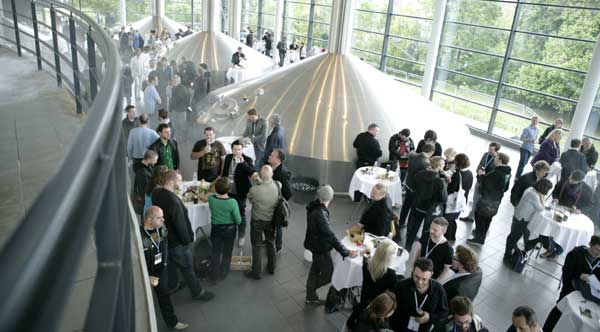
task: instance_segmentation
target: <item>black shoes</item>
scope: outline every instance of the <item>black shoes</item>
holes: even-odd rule
[[[215,294],[209,291],[203,290],[200,294],[192,297],[193,300],[197,300],[202,301],[204,302],[209,301],[214,298]]]
[[[262,278],[251,271],[245,271],[244,274],[247,278],[255,280],[259,280]]]
[[[474,220],[468,217],[461,217],[463,218],[458,219],[464,222],[474,222]]]
[[[484,244],[484,240],[479,239],[475,238],[470,238],[472,239],[468,239],[467,242],[473,244],[479,245],[483,245]]]

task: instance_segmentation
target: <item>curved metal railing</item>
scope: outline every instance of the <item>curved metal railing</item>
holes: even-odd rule
[[[126,189],[127,168],[121,134],[120,61],[115,45],[105,31],[91,19],[74,8],[57,2],[41,0],[32,2],[29,13],[12,0],[10,10],[4,9],[0,19],[0,38],[14,45],[18,55],[25,51],[35,55],[39,69],[45,69],[55,73],[59,87],[64,83],[74,95],[78,112],[88,112],[88,120],[77,137],[57,174],[50,180],[0,253],[2,268],[0,275],[0,292],[3,304],[0,309],[0,331],[55,331],[61,322],[69,296],[73,294],[73,283],[85,249],[89,247],[92,233],[97,255],[97,268],[89,302],[82,304],[87,310],[82,329],[86,331],[136,331],[134,297],[134,275],[139,274],[131,260],[140,253],[132,249],[132,222]]]

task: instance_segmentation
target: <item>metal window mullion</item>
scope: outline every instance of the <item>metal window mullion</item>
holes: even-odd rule
[[[60,63],[60,58],[59,54],[60,54],[58,46],[58,38],[56,26],[56,13],[55,9],[53,5],[51,5],[50,9],[51,27],[51,31],[53,39],[53,47],[52,51],[54,54],[55,66],[55,70],[57,77],[57,84],[60,88],[62,85],[62,81]]]
[[[79,99],[81,96],[81,90],[79,77],[78,54],[76,36],[75,22],[72,16],[69,16],[68,21],[69,22],[71,54],[71,65],[73,72],[73,79],[74,91],[76,103],[76,110],[78,114],[82,114],[82,105]]]
[[[20,39],[18,23],[17,15],[17,11],[16,7],[15,0],[11,0],[12,17],[13,19],[15,38],[15,42],[17,49],[17,53],[19,57],[22,56]]]
[[[258,0],[258,5],[257,14],[258,12],[257,24],[258,36],[262,36],[263,32],[262,25],[263,17],[263,0]]]
[[[438,66],[440,61],[441,55],[441,49],[444,44],[443,42],[444,40],[444,32],[446,27],[446,23],[448,15],[449,10],[448,10],[447,6],[446,6],[444,14],[444,18],[442,23],[441,34],[440,40],[438,46],[437,55],[433,70],[433,76],[431,85],[431,89],[430,89],[428,98],[431,102],[432,101],[434,90],[437,75],[438,71]]]
[[[287,5],[288,1],[287,0],[283,0],[283,5],[282,22],[282,34],[286,34],[286,19]]]
[[[310,52],[312,50],[312,46],[314,29],[315,6],[315,1],[317,0],[311,0],[309,14],[308,37],[307,35],[307,50]]]
[[[514,42],[517,32],[519,21],[520,20],[521,0],[517,0],[513,21],[511,27],[511,31],[509,37],[505,54],[502,66],[501,73],[497,87],[497,89],[488,126],[488,134],[491,134],[493,130],[498,110],[502,96],[502,91],[503,85],[506,79],[510,59]]]
[[[37,16],[36,5],[34,1],[32,1],[31,4],[32,17],[32,21],[34,33],[34,40],[36,53],[36,57],[38,70],[42,70],[42,60],[40,48],[39,37],[38,27],[37,20]]]
[[[382,51],[380,61],[380,71],[385,72],[387,58],[387,54],[390,34],[391,25],[393,9],[393,5],[394,1],[392,0],[388,0],[388,9],[386,17],[386,24],[384,34],[384,38],[382,47]]]

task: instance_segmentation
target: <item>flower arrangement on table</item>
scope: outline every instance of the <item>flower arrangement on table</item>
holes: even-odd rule
[[[203,180],[201,180],[199,184],[190,186],[186,189],[182,196],[183,202],[194,202],[195,205],[200,201],[206,203],[208,200],[208,195],[210,192],[214,192],[214,184]]]

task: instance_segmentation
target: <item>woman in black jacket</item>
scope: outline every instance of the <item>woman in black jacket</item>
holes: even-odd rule
[[[394,270],[390,268],[394,254],[395,255],[398,248],[391,240],[384,240],[377,248],[373,256],[368,262],[366,258],[362,268],[363,272],[363,282],[361,290],[361,300],[359,304],[361,309],[367,306],[367,304],[377,296],[387,290],[393,289],[398,281],[402,279],[402,276],[398,276]]]
[[[468,202],[468,196],[473,184],[473,173],[468,169],[470,165],[469,157],[465,154],[461,153],[454,156],[455,170],[452,175],[449,183],[447,187],[448,197],[455,197],[453,194],[459,192],[459,182],[462,186],[462,190],[464,190],[464,203]],[[447,220],[449,224],[447,231],[445,235],[446,239],[454,242],[457,228],[456,220],[463,211],[459,211],[447,212],[448,205],[444,206],[445,211],[444,216]]]
[[[348,331],[355,332],[384,332],[391,331],[387,320],[394,312],[397,306],[396,298],[394,294],[388,291],[386,291],[378,296],[364,309],[360,313],[357,317],[350,317],[347,324]]]
[[[497,213],[500,204],[504,194],[508,189],[510,181],[511,169],[508,165],[510,158],[504,153],[498,153],[494,161],[496,166],[491,172],[486,173],[482,170],[478,170],[478,176],[479,190],[481,196],[475,208],[475,220],[476,224],[475,237],[467,240],[470,243],[483,245],[490,225],[493,218]]]

